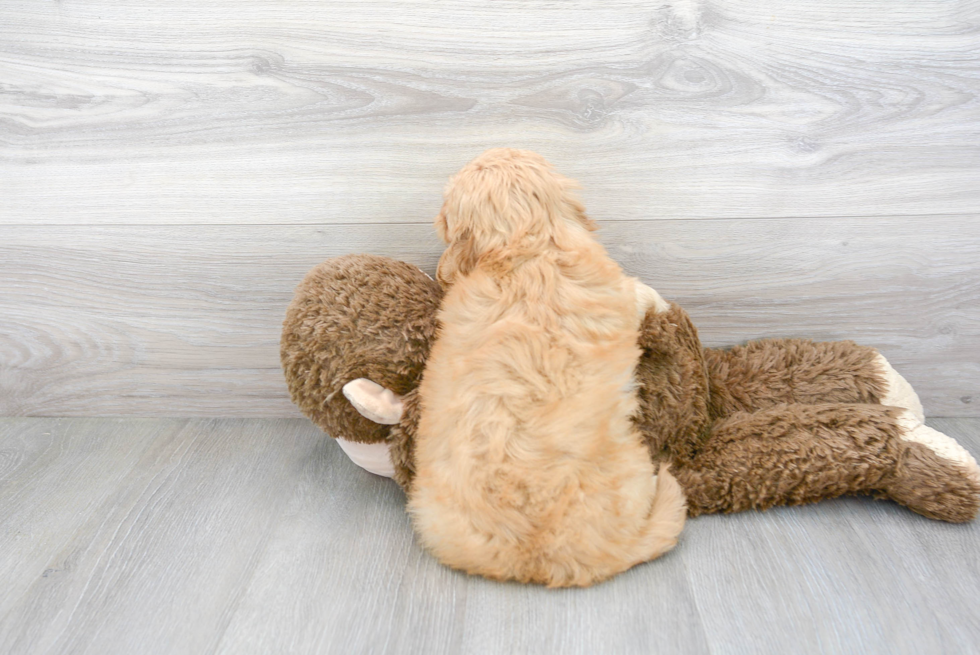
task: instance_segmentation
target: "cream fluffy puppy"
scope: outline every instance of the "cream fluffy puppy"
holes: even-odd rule
[[[665,553],[675,545],[686,516],[684,493],[665,467],[656,474],[646,446],[630,418],[638,409],[632,374],[639,360],[638,329],[647,309],[664,310],[667,305],[654,290],[625,275],[590,233],[596,229],[571,191],[575,184],[555,173],[541,156],[525,151],[496,148],[475,159],[450,181],[435,227],[448,246],[438,265],[438,278],[448,289],[439,314],[440,325],[419,390],[421,412],[416,443],[416,474],[407,504],[421,542],[443,563],[476,575],[556,586],[588,585]]]

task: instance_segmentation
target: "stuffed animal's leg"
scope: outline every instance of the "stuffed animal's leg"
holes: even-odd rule
[[[885,379],[885,385],[878,398],[878,402],[883,405],[902,407],[911,412],[919,423],[924,423],[925,419],[923,406],[917,394],[912,387],[891,365],[883,355],[875,351],[875,364],[878,368],[880,375]]]
[[[407,493],[414,477],[414,444],[420,413],[420,407],[417,387],[401,397],[369,380],[361,378],[352,381],[343,387],[343,392],[358,412],[372,421],[392,426],[387,441],[371,443],[356,443],[338,437],[337,442],[354,463],[372,473],[394,479]]]
[[[752,412],[780,404],[861,403],[890,405],[908,409],[922,422],[924,418],[921,403],[912,388],[877,350],[848,341],[818,342],[796,339],[754,341],[728,350],[705,349],[705,360],[708,368],[711,395],[710,404],[713,417],[723,417],[738,411]]]
[[[407,492],[414,477],[414,444],[420,413],[420,406],[416,387],[402,397],[369,380],[363,378],[352,381],[343,387],[344,394],[361,414],[373,421],[392,426],[389,438],[382,443],[358,444],[338,438],[338,442],[354,463],[375,474],[392,478]]]
[[[390,458],[394,468],[393,478],[407,494],[410,490],[415,473],[415,463],[414,446],[421,413],[421,406],[416,387],[402,397],[403,405],[403,411],[399,423],[392,426],[388,443]]]
[[[687,496],[690,515],[748,510],[806,503],[850,493],[872,493],[890,498],[929,518],[958,522],[974,519],[980,506],[980,471],[974,458],[953,439],[920,423],[912,413],[901,408],[864,404],[824,404],[820,405],[782,405],[752,413],[739,412],[716,422],[698,454],[688,460],[675,462],[673,469]]]
[[[403,398],[392,391],[366,378],[358,378],[341,387],[343,394],[360,414],[373,422],[383,425],[395,425],[400,422],[403,411]],[[386,441],[367,443],[350,441],[338,435],[335,439],[342,449],[355,464],[372,473],[385,477],[394,477],[395,469],[389,452],[390,444]]]

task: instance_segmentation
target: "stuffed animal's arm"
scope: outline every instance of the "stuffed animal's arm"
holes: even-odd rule
[[[371,421],[386,425],[398,424],[405,409],[402,397],[374,382],[365,378],[358,378],[346,384],[343,388],[343,393],[360,414]],[[370,443],[359,443],[337,437],[337,442],[352,461],[369,472],[389,478],[394,477],[395,473],[388,442]]]
[[[366,378],[358,378],[347,383],[343,388],[343,393],[359,413],[366,418],[377,423],[387,425],[394,425],[400,421],[403,411],[403,403],[402,398],[390,390]]]

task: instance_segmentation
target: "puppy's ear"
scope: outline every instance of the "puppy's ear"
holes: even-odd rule
[[[566,190],[564,194],[564,200],[568,214],[574,217],[577,222],[578,222],[589,231],[597,231],[598,225],[586,215],[584,205],[572,191]]]
[[[445,213],[442,209],[434,220],[434,228],[439,238],[444,242],[448,242],[448,222]]]
[[[481,255],[476,245],[476,241],[469,230],[464,230],[450,242],[440,259],[437,267],[436,280],[445,288],[451,286],[457,277],[469,274],[476,266]]]

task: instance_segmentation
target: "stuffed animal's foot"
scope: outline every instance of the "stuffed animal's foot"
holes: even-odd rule
[[[923,424],[913,412],[906,410],[899,415],[897,421],[901,429],[901,437],[902,441],[919,443],[930,449],[938,456],[972,470],[980,470],[974,457],[953,438]]]
[[[922,405],[918,396],[911,386],[890,364],[885,357],[878,353],[874,360],[884,381],[884,392],[880,400],[881,405],[885,405],[905,408],[913,414],[919,423],[923,423],[925,419]]]
[[[387,425],[399,424],[404,408],[403,398],[391,391],[366,378],[358,378],[347,383],[342,389],[344,395],[361,415],[377,423]],[[337,442],[348,456],[355,464],[372,473],[385,477],[394,477],[395,471],[391,458],[388,442],[362,443],[351,441],[338,437]]]
[[[980,509],[980,470],[974,457],[952,438],[921,423],[913,412],[906,410],[897,418],[900,429],[901,446],[893,480],[889,482],[886,490],[889,496],[914,511],[930,518],[954,522],[964,522],[974,519]]]
[[[369,472],[383,477],[394,478],[395,472],[389,450],[389,446],[386,442],[370,443],[361,443],[351,441],[338,437],[336,441],[343,451],[356,465]]]

